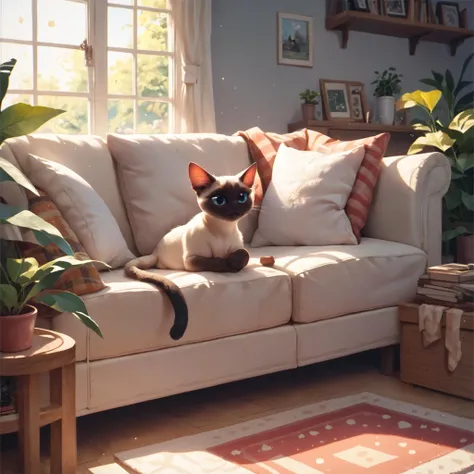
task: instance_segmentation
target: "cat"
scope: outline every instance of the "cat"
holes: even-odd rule
[[[153,284],[162,290],[171,302],[175,315],[174,324],[170,331],[171,338],[177,340],[184,336],[188,323],[188,308],[183,295],[178,286],[166,277],[147,271],[152,268],[182,270],[193,272],[209,271],[218,272],[238,272],[246,266],[250,257],[244,246],[242,234],[237,223],[253,209],[253,195],[252,188],[257,171],[255,163],[236,176],[215,176],[191,161],[188,168],[189,179],[195,192],[201,212],[188,221],[188,223],[174,228],[162,238],[151,255],[143,256],[126,263],[124,271],[126,276],[141,281]]]

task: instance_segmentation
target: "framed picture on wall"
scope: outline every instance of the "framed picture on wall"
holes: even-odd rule
[[[296,66],[313,67],[313,21],[312,17],[278,12],[278,64]]]
[[[320,84],[324,113],[327,120],[336,120],[338,119],[351,120],[351,110],[348,91],[348,82],[332,80],[321,79]]]
[[[447,26],[456,27],[460,27],[460,17],[459,8],[458,4],[451,2],[446,2],[442,1],[437,3],[436,8],[436,15],[440,23]]]

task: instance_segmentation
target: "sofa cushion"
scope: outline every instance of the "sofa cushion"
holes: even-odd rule
[[[195,194],[191,186],[188,175],[188,165],[190,161],[196,162],[211,173],[218,175],[236,174],[249,166],[250,160],[246,144],[242,138],[215,134],[149,135],[139,135],[127,136],[110,134],[107,139],[109,148],[117,166],[121,188],[138,250],[142,254],[150,254],[163,236],[173,228],[186,222],[200,211]],[[251,213],[249,217],[242,220],[240,226],[246,241],[250,241],[256,226],[256,213]]]
[[[37,155],[49,160],[63,165],[79,175],[93,188],[106,204],[115,218],[126,241],[129,248],[133,251],[135,247],[131,230],[118,186],[116,174],[114,168],[114,163],[103,138],[92,136],[58,135],[53,134],[40,134],[20,137],[7,140],[2,148],[7,148],[12,151],[15,158],[23,169],[29,154]]]
[[[209,272],[196,273],[161,270],[155,270],[171,278],[182,289],[189,308],[189,325],[184,337],[178,341],[173,341],[168,334],[174,318],[169,302],[162,292],[151,285],[126,278],[120,269],[102,273],[102,277],[108,288],[83,298],[90,315],[99,325],[103,334],[103,339],[85,330],[69,314],[62,314],[53,319],[54,328],[75,338],[78,353],[83,354],[89,337],[89,358],[93,360],[109,358],[174,346],[256,331],[283,325],[289,321],[291,314],[291,278],[286,274],[271,268],[253,265],[236,274],[221,274]]]
[[[87,182],[79,175],[65,166],[38,156],[29,155],[23,161],[22,167],[25,173],[35,186],[47,193],[59,210],[61,214],[77,236],[89,256],[93,259],[102,261],[114,268],[120,267],[134,258],[121,232],[116,220],[103,200]]]
[[[367,238],[363,238],[359,245],[304,247],[266,247],[249,249],[253,261],[261,256],[272,255],[275,259],[275,269],[288,273],[292,277],[293,300],[292,321],[305,323],[332,318],[337,316],[391,306],[411,299],[415,296],[418,278],[423,274],[427,261],[426,253],[416,248],[403,244]]]

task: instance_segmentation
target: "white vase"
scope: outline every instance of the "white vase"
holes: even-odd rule
[[[395,98],[392,96],[377,97],[377,114],[379,122],[385,125],[393,125],[394,121],[395,109]]]

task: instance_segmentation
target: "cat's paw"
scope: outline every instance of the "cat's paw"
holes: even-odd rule
[[[233,272],[237,272],[241,270],[248,264],[250,256],[247,250],[242,248],[235,251],[228,255],[227,260],[228,267],[228,271]]]

